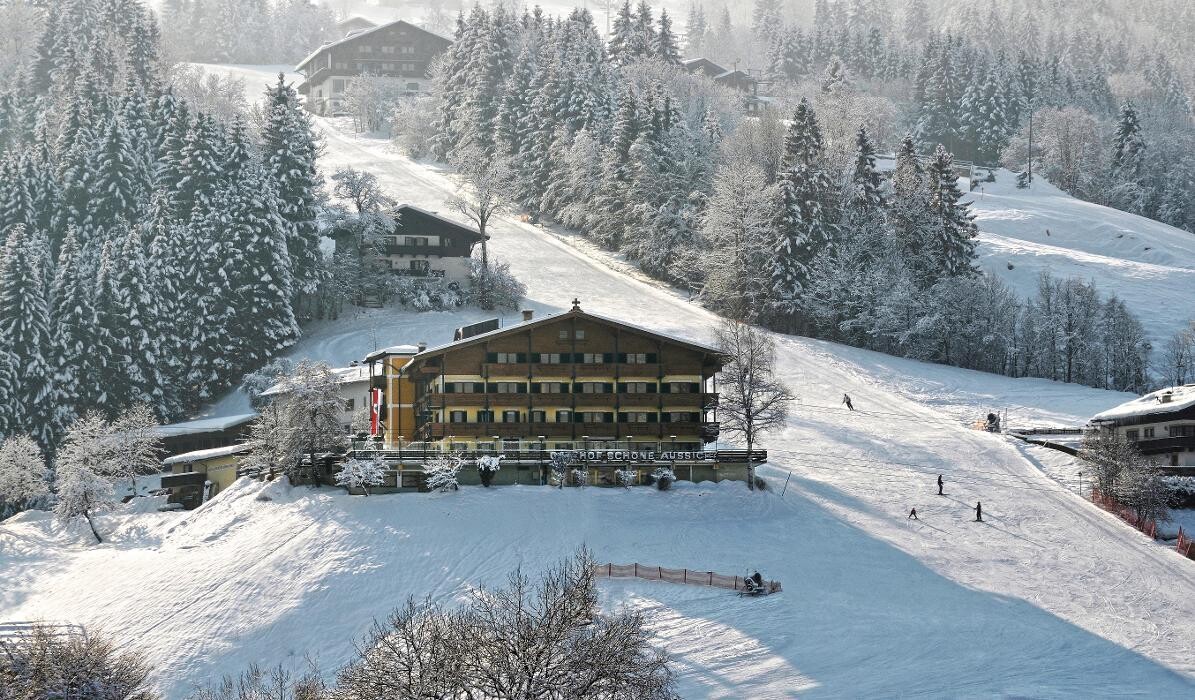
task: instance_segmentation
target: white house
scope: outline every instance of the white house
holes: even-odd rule
[[[380,251],[386,264],[395,275],[436,280],[462,287],[467,286],[470,270],[470,260],[474,246],[482,240],[481,234],[473,228],[465,226],[413,205],[403,204],[395,209],[396,223],[392,235],[386,236]]]
[[[346,431],[350,430],[355,415],[363,408],[368,409],[369,385],[370,381],[368,365],[357,365],[344,368],[335,368],[331,371],[336,375],[338,383],[338,394],[344,403],[339,418]],[[268,398],[284,395],[287,391],[282,384],[276,384],[259,395]]]
[[[1189,471],[1195,475],[1195,383],[1158,390],[1098,414],[1091,419],[1091,424],[1097,428],[1112,430],[1133,444],[1146,456],[1153,457],[1163,466],[1178,472]]]

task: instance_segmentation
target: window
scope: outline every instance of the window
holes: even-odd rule
[[[430,262],[427,260],[411,260],[409,263],[409,269],[413,272],[425,274],[430,270]]]
[[[1126,431],[1126,440],[1131,441],[1136,441],[1139,437],[1139,433],[1137,429],[1131,429]]]
[[[395,53],[396,46],[391,45],[386,45],[381,47],[381,53],[391,54]]]
[[[440,237],[440,247],[451,247],[452,243],[451,239],[447,237]],[[412,84],[408,84],[408,89],[417,89],[418,85],[414,83],[410,83]]]
[[[355,407],[355,399],[351,398],[345,400],[344,409],[346,411],[353,411]]]
[[[507,353],[499,352],[494,354],[495,358],[494,362],[500,364],[515,364],[519,362],[519,353]]]
[[[628,382],[623,385],[623,393],[640,394],[649,393],[649,384],[646,382]]]
[[[580,390],[576,393],[587,394],[599,394],[610,393],[608,384],[600,382],[582,382],[578,384]]]
[[[607,423],[612,422],[612,414],[603,412],[581,412],[577,414],[579,422],[592,423]]]
[[[562,361],[562,355],[559,353],[540,353],[538,357],[538,362],[541,364],[560,364]]]
[[[348,68],[348,62],[335,62],[335,69],[345,70],[349,69]],[[343,80],[339,81],[342,85],[341,89],[343,89]]]
[[[681,422],[699,422],[698,414],[686,412],[671,412],[663,414],[664,422],[678,423]]]
[[[372,53],[373,49],[372,45],[363,45],[359,47],[360,52],[365,53]]]
[[[494,393],[509,393],[511,394],[523,392],[523,384],[518,382],[497,382],[492,385]]]
[[[541,410],[532,410],[529,414],[529,422],[538,423],[542,423],[546,422],[546,415],[545,411]]]
[[[1155,427],[1147,427],[1143,429],[1143,437],[1146,439],[1155,438]]]
[[[626,353],[625,356],[624,362],[628,364],[648,364],[648,357],[647,353]]]
[[[502,415],[502,423],[519,423],[520,412],[516,410],[504,410],[501,415]]]
[[[604,362],[604,356],[600,353],[585,353],[581,355],[583,364],[600,364]]]
[[[342,93],[345,88],[345,79],[333,79],[332,93],[335,94]]]
[[[1195,437],[1195,425],[1182,425],[1178,426],[1169,426],[1168,429],[1170,437]]]
[[[487,410],[479,410],[477,413],[477,423],[492,423],[494,416],[493,411]]]
[[[401,68],[402,72],[407,73],[411,73],[415,72],[415,64],[411,63],[402,63]]]
[[[631,423],[648,423],[650,420],[650,414],[646,412],[626,412],[621,414],[622,422]]]
[[[559,340],[565,340],[569,339],[569,331],[566,329],[561,329],[558,333]]]
[[[568,423],[572,421],[572,410],[558,410],[555,415],[557,423]]]
[[[697,393],[699,390],[699,383],[679,382],[671,382],[666,385],[669,393]]]
[[[575,340],[585,340],[585,332],[582,328],[575,331]]]
[[[484,390],[484,385],[479,383],[467,382],[449,382],[445,384],[445,393],[464,393],[468,394],[477,393],[482,393]]]
[[[403,243],[408,246],[423,247],[428,246],[429,239],[426,237],[416,237],[406,236]]]
[[[465,411],[461,410],[455,410],[450,412],[450,423],[467,423],[467,415]]]
[[[544,382],[537,385],[539,393],[544,394],[560,394],[567,393],[567,387],[564,383],[558,382]]]
[[[402,54],[415,54],[415,46],[405,45],[399,48]]]

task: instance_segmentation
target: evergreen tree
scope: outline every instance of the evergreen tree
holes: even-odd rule
[[[47,252],[42,245],[33,244],[25,225],[18,225],[9,229],[0,266],[0,346],[9,351],[15,372],[11,393],[6,398],[13,402],[13,422],[20,431],[30,434],[44,446],[48,445],[52,436],[48,419],[52,412],[52,372],[47,352],[51,347],[50,329],[45,280],[49,264],[42,256]]]
[[[120,405],[122,409],[128,405],[141,403],[149,405],[160,419],[168,415],[161,401],[167,387],[158,369],[162,356],[160,325],[171,321],[162,315],[152,283],[142,232],[138,227],[130,227],[119,246],[120,265],[113,273],[113,280],[124,326],[120,333],[113,335],[120,341],[119,354],[124,366],[114,368],[117,381],[126,384],[128,403]],[[114,244],[112,251],[118,250]]]
[[[280,74],[278,83],[269,90],[267,122],[262,133],[262,158],[279,201],[279,212],[286,225],[286,236],[292,279],[292,291],[296,296],[314,293],[321,279],[322,258],[319,247],[319,232],[315,222],[319,183],[316,161],[319,149],[308,115],[301,106],[294,88],[285,82],[284,76]]]
[[[662,9],[659,18],[659,27],[652,44],[652,54],[667,63],[679,65],[680,59],[679,48],[672,27],[672,21],[666,10]]]
[[[931,238],[927,243],[927,251],[934,261],[938,277],[952,277],[970,275],[976,272],[974,263],[978,232],[971,213],[969,202],[960,202],[963,196],[959,188],[953,166],[953,157],[939,144],[927,171],[930,188],[930,207]]]
[[[54,412],[49,421],[56,435],[60,435],[78,416],[95,407],[99,380],[108,376],[96,362],[96,318],[93,303],[94,291],[89,270],[85,269],[80,249],[80,237],[77,228],[71,227],[66,233],[59,253],[51,294],[53,338],[52,351],[53,382],[55,387]]]
[[[614,20],[607,49],[609,57],[617,66],[630,62],[634,57],[637,40],[636,35],[635,19],[630,0],[624,0],[619,8]]]

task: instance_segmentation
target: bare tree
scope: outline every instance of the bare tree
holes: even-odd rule
[[[1169,338],[1163,350],[1162,362],[1164,370],[1167,374],[1166,379],[1172,386],[1179,386],[1187,383],[1189,379],[1195,375],[1195,321],[1190,328],[1178,332]]]
[[[458,195],[448,201],[449,206],[473,222],[481,235],[481,249],[482,275],[477,279],[484,287],[478,296],[484,308],[491,309],[485,289],[490,271],[488,253],[488,227],[493,218],[507,211],[509,186],[513,178],[513,172],[504,160],[487,155],[484,150],[476,146],[468,146],[455,150],[451,161],[457,173],[458,185]]]
[[[351,202],[357,214],[377,213],[395,206],[395,201],[383,192],[374,174],[349,167],[339,169],[331,177],[333,183],[333,197]]]
[[[419,604],[412,600],[373,630],[361,648],[359,658],[342,671],[333,697],[339,700],[369,700],[380,697],[405,698],[632,698],[648,700],[674,697],[666,656],[651,649],[641,614],[632,610],[600,615],[592,557],[584,550],[533,581],[519,570],[511,574],[504,590],[474,590],[466,607],[448,612],[429,601]]]
[[[124,410],[112,423],[109,432],[111,436],[107,446],[109,454],[108,467],[112,476],[122,480],[127,478],[131,485],[132,495],[137,495],[137,477],[156,473],[161,470],[161,438],[158,432],[159,423],[152,409],[147,404],[136,404]]]
[[[310,475],[315,486],[320,486],[317,464],[318,453],[336,450],[344,444],[346,436],[339,419],[344,403],[338,392],[338,379],[326,363],[304,360],[298,364],[290,375],[279,375],[275,402],[262,409],[261,415],[250,428],[250,455],[242,462],[248,466],[270,471],[281,470],[295,483],[303,477],[302,457],[305,452],[309,460]]]
[[[34,507],[49,495],[48,472],[45,458],[36,441],[26,435],[16,435],[6,438],[0,446],[0,519],[26,508]]]
[[[57,497],[54,514],[64,522],[81,515],[85,518],[98,543],[103,541],[91,517],[96,513],[113,507],[115,503],[113,482],[109,476],[110,470],[107,459],[111,456],[106,444],[110,437],[108,425],[98,413],[89,412],[72,425],[59,447],[55,459],[55,475],[54,490]]]
[[[153,700],[159,696],[150,689],[148,681],[150,668],[143,658],[133,653],[119,653],[113,643],[94,631],[84,634],[62,634],[60,630],[40,626],[14,639],[0,639],[0,698],[7,700],[31,700],[45,698],[70,698],[104,700]]]
[[[789,403],[795,398],[790,390],[774,376],[775,348],[770,334],[753,326],[729,319],[723,323],[717,334],[719,347],[727,355],[728,363],[723,369],[719,405],[722,428],[732,434],[739,435],[746,443],[749,488],[755,489],[755,481],[751,456],[751,451],[762,435],[783,425],[787,417]]]

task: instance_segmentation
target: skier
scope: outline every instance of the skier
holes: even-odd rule
[[[976,517],[975,522],[983,522],[982,513],[982,506],[981,502],[977,502],[975,509],[976,513]]]
[[[842,403],[847,406],[850,411],[854,411],[853,405],[851,399],[848,394],[844,393],[843,399]]]
[[[907,519],[912,520],[919,520],[915,507],[911,509]]]
[[[944,482],[943,477],[940,473],[937,478],[938,494],[940,496],[944,495],[943,490]]]

